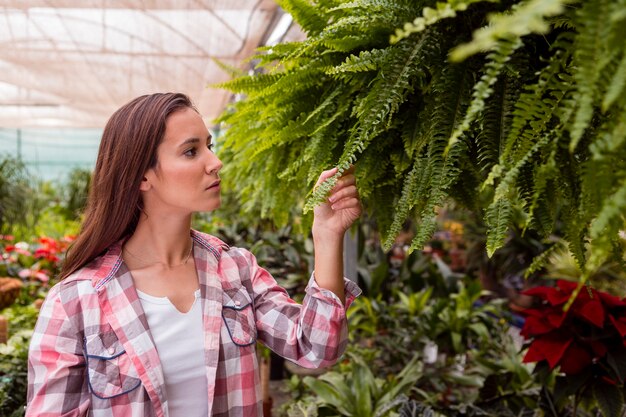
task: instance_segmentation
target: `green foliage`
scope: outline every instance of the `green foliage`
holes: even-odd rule
[[[30,178],[24,164],[19,160],[6,156],[0,156],[0,234],[8,234],[14,231],[18,227],[26,224],[27,220],[29,191],[30,191]]]
[[[528,1],[517,2],[511,7],[510,12],[490,16],[489,25],[481,28],[474,33],[472,42],[456,47],[451,54],[451,60],[460,61],[476,53],[497,48],[505,39],[518,39],[532,33],[548,33],[551,28],[545,18],[562,14],[564,10],[564,5],[571,2],[571,0],[526,0]]]
[[[362,417],[387,416],[402,403],[410,389],[415,384],[422,374],[422,365],[418,360],[417,356],[410,360],[398,374],[385,379],[376,377],[364,359],[358,355],[350,354],[348,365],[340,372],[330,371],[317,378],[305,377],[304,382],[316,396],[314,400],[321,409],[326,409],[336,415]]]
[[[222,85],[245,95],[219,118],[227,127],[220,155],[225,164],[225,181],[238,191],[242,209],[283,225],[325,199],[340,174],[353,163],[366,209],[377,220],[386,249],[391,245],[406,219],[414,219],[418,229],[410,248],[419,249],[434,233],[436,212],[449,198],[479,213],[488,226],[487,250],[490,255],[503,245],[516,213],[521,213],[524,233],[533,230],[546,237],[558,227],[583,272],[582,279],[608,260],[615,258],[617,235],[624,222],[626,171],[626,104],[625,1],[600,0],[449,1],[435,2],[396,0],[320,0],[316,2],[284,0],[280,3],[296,17],[309,36],[306,40],[261,49],[256,57],[258,74],[238,78]],[[339,174],[312,190],[321,170],[337,166]]]
[[[443,19],[457,16],[457,12],[465,11],[471,4],[485,1],[498,2],[499,0],[449,0],[446,2],[437,2],[435,9],[428,7],[424,7],[422,11],[422,16],[416,18],[411,22],[406,23],[402,29],[396,29],[395,33],[391,38],[391,43],[396,43],[412,34],[423,31],[427,26],[432,25]]]
[[[24,404],[26,404],[27,382],[27,364],[28,348],[33,330],[24,330],[15,334],[8,340],[7,344],[0,345],[0,356],[2,359],[0,362],[0,415],[11,417],[24,416]]]

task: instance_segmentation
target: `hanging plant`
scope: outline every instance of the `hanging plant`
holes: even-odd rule
[[[503,245],[515,211],[521,211],[526,227],[548,235],[559,221],[571,252],[584,272],[581,280],[620,250],[618,235],[626,206],[626,95],[623,90],[626,83],[626,0],[428,1],[376,0],[338,1],[280,0],[281,5],[307,33],[306,40],[260,48],[251,61],[256,63],[256,74],[239,77],[220,85],[242,96],[218,120],[226,126],[220,156],[225,162],[225,178],[238,193],[244,209],[283,224],[298,216],[304,191],[311,190],[321,170],[339,166],[339,173],[306,196],[305,212],[324,199],[340,174],[352,164],[357,165],[357,177],[363,200],[378,222],[386,248],[390,246],[407,218],[413,218],[419,227],[411,248],[419,248],[433,235],[437,211],[449,198],[482,214],[488,227],[487,248],[489,255]]]

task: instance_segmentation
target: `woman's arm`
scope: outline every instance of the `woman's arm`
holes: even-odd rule
[[[38,320],[30,343],[28,361],[28,402],[25,416],[51,417],[66,416],[85,416],[90,404],[82,342],[77,331],[73,327],[59,295],[60,284],[51,289],[40,311]]]
[[[361,214],[361,207],[354,174],[354,167],[350,167],[337,182],[326,202],[316,207],[314,211],[314,221],[312,231],[314,244],[315,280],[320,287],[330,290],[338,296],[342,303],[345,301],[343,274],[343,238],[345,233]],[[316,186],[337,173],[337,168],[323,172],[318,179]]]
[[[348,334],[346,310],[360,291],[355,283],[343,278],[343,235],[350,226],[360,216],[361,210],[352,167],[338,182],[332,191],[328,202],[316,207],[313,229],[315,252],[315,268],[314,275],[310,281],[302,305],[294,302],[267,271],[257,265],[255,257],[245,250],[241,253],[246,259],[249,268],[254,293],[255,319],[259,339],[271,349],[280,355],[302,366],[311,368],[329,366],[336,362],[345,350],[348,342]],[[337,173],[334,169],[322,173],[317,184]]]

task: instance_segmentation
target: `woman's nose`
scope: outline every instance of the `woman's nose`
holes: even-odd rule
[[[217,173],[222,169],[223,165],[222,161],[218,158],[215,154],[211,153],[208,160],[206,169],[207,173],[211,174],[212,173]]]

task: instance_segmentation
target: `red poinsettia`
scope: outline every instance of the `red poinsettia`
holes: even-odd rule
[[[564,374],[576,374],[604,358],[609,351],[624,350],[626,345],[626,302],[612,295],[587,287],[582,288],[568,310],[564,312],[564,307],[578,286],[577,283],[562,280],[558,280],[555,287],[538,287],[527,290],[524,294],[538,297],[541,301],[540,306],[524,310],[526,321],[521,333],[527,339],[532,339],[523,362],[537,362],[545,360],[551,368],[558,366]]]

